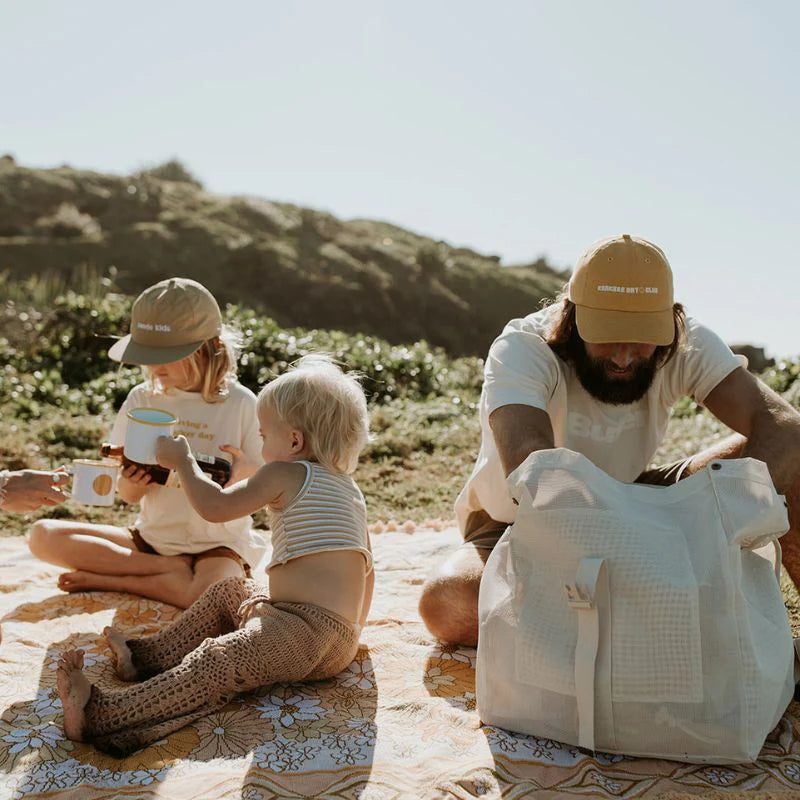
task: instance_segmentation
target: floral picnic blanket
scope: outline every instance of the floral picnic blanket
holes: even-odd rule
[[[63,594],[54,586],[58,569],[32,559],[21,539],[4,538],[0,582],[3,639],[0,648],[0,798],[135,798],[276,800],[280,798],[331,798],[369,800],[404,800],[408,798],[546,798],[577,796],[608,798],[711,796],[761,798],[800,796],[800,706],[794,703],[770,737],[757,764],[719,767],[589,754],[557,742],[482,725],[475,710],[475,649],[438,645],[425,630],[416,609],[420,586],[431,564],[460,541],[455,529],[373,534],[377,584],[374,604],[356,660],[336,678],[312,684],[278,684],[239,698],[224,709],[121,761],[63,737],[61,705],[55,690],[55,668],[62,650],[73,647],[85,649],[88,677],[107,686],[116,685],[101,631],[109,623],[135,636],[155,631],[176,617],[176,608],[118,593]]]

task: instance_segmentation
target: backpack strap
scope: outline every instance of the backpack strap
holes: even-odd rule
[[[578,612],[578,634],[575,655],[575,687],[578,717],[579,746],[594,751],[595,747],[595,729],[597,660],[601,634],[600,605],[608,609],[608,572],[605,558],[582,558],[579,562],[575,583],[566,585],[567,599],[570,606]],[[602,706],[601,715],[609,722],[611,710],[610,673],[606,677],[609,685],[601,687],[599,702]],[[609,621],[606,616],[604,628],[609,631]]]

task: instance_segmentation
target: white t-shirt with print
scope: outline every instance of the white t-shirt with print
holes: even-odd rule
[[[254,393],[237,382],[232,382],[228,397],[220,403],[206,403],[200,393],[171,389],[165,392],[153,393],[145,382],[133,388],[118,413],[110,435],[110,442],[115,445],[124,445],[129,410],[141,407],[154,407],[170,412],[178,419],[173,432],[186,437],[193,452],[226,458],[219,446],[228,443],[243,450],[250,459],[261,464],[261,445]],[[262,534],[252,531],[252,518],[247,516],[224,523],[208,523],[193,509],[182,489],[163,486],[152,486],[141,499],[139,514],[134,524],[145,541],[161,554],[168,555],[197,553],[219,546],[226,546],[238,553],[250,565],[255,567],[267,547]]]
[[[480,402],[481,448],[472,473],[454,505],[462,534],[469,513],[483,509],[496,521],[513,523],[516,513],[488,420],[494,410],[505,405],[520,404],[542,409],[548,413],[553,429],[555,445],[581,453],[614,478],[631,483],[645,470],[665,435],[672,405],[685,394],[702,403],[719,382],[739,366],[746,366],[746,359],[735,355],[717,335],[691,318],[687,318],[687,342],[666,365],[657,370],[651,387],[641,400],[627,405],[606,404],[595,399],[583,388],[573,368],[558,357],[544,341],[551,315],[559,313],[559,306],[549,306],[522,319],[512,320],[491,346],[485,366],[483,388]]]

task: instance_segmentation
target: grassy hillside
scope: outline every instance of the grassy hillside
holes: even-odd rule
[[[308,350],[325,350],[362,373],[369,400],[373,436],[356,475],[368,501],[369,521],[379,531],[387,525],[413,529],[415,523],[439,524],[451,518],[454,499],[470,472],[479,444],[478,404],[483,367],[480,358],[451,358],[442,350],[423,343],[396,346],[376,337],[321,330],[286,329],[248,309],[228,305],[226,318],[240,327],[247,339],[240,370],[241,381],[254,390]],[[130,388],[142,378],[138,369],[117,366],[106,358],[107,335],[124,329],[132,298],[108,292],[107,279],[93,282],[89,275],[87,295],[69,291],[58,297],[47,297],[49,284],[29,281],[19,285],[0,280],[0,290],[7,298],[0,311],[0,465],[10,468],[56,466],[77,457],[96,456],[115,413]],[[661,464],[698,450],[725,433],[724,427],[686,398],[676,406],[668,435],[653,461]],[[0,513],[0,531],[4,535],[23,533],[35,518],[46,515],[114,524],[128,524],[134,512],[119,501],[109,510],[67,504],[25,516]],[[778,364],[761,377],[800,409],[800,363],[799,359]],[[787,580],[783,588],[795,627],[800,631],[800,598]],[[265,525],[264,513],[256,516],[257,524]]]
[[[228,305],[224,315],[243,332],[246,342],[238,373],[242,382],[254,391],[307,351],[325,351],[361,374],[369,400],[375,437],[367,449],[360,477],[369,487],[371,518],[424,520],[432,515],[450,517],[453,499],[470,466],[460,454],[474,452],[478,433],[475,411],[482,373],[481,361],[473,357],[453,358],[423,342],[398,346],[373,336],[332,331],[286,328],[250,310]],[[142,378],[139,368],[120,367],[106,357],[110,334],[125,332],[132,297],[106,291],[102,281],[96,284],[92,293],[46,298],[42,284],[0,282],[0,289],[10,296],[0,311],[0,464],[12,469],[26,466],[51,467],[76,457],[94,456],[127,392]],[[90,511],[91,519],[123,520],[128,513],[121,507],[107,511]],[[10,515],[3,522],[11,531],[23,529],[29,522]],[[86,508],[66,506],[56,510],[58,514],[85,516]]]
[[[395,345],[374,336],[316,329],[285,328],[251,310],[228,305],[224,315],[243,332],[246,342],[239,370],[240,380],[254,391],[306,351],[325,351],[364,375],[374,435],[360,467],[360,478],[370,500],[370,518],[413,520],[452,516],[452,502],[472,467],[479,441],[477,406],[482,378],[482,360],[474,357],[453,358],[428,344]],[[0,310],[0,463],[10,468],[56,465],[72,458],[95,454],[117,409],[132,386],[142,378],[139,369],[117,366],[106,357],[111,335],[125,331],[132,297],[108,292],[104,281],[94,282],[86,295],[69,291],[55,298],[43,296],[41,284],[16,284],[0,281],[0,291],[9,297]],[[670,433],[655,461],[670,460],[700,448],[724,432],[721,425],[686,398],[676,407]],[[762,375],[768,384],[800,408],[800,360],[780,363]],[[23,525],[21,520],[8,519],[8,525]],[[63,513],[86,512],[65,507]]]
[[[111,267],[121,291],[134,295],[157,280],[177,274],[203,282],[223,303],[246,299],[249,306],[274,318],[281,326],[321,327],[374,334],[395,343],[424,339],[454,355],[482,355],[508,319],[528,313],[560,289],[566,277],[550,268],[542,258],[529,266],[501,267],[498,258],[430,239],[388,223],[366,220],[340,220],[328,213],[252,197],[216,195],[206,191],[177,161],[124,177],[68,168],[30,169],[16,165],[11,157],[0,158],[0,270],[16,280],[46,274],[69,285],[86,265],[103,274]]]

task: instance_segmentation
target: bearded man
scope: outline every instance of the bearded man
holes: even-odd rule
[[[423,587],[419,609],[430,632],[444,641],[475,646],[478,634],[478,592],[483,566],[495,545],[517,513],[505,479],[534,451],[562,447],[581,453],[617,480],[667,486],[698,471],[716,458],[754,457],[766,462],[778,492],[786,495],[791,528],[782,538],[783,564],[795,584],[800,588],[800,414],[746,370],[746,358],[734,355],[718,336],[685,314],[681,305],[674,302],[672,272],[664,252],[651,242],[627,234],[595,242],[580,257],[564,295],[551,305],[522,319],[512,320],[489,349],[480,404],[481,448],[471,475],[456,501],[456,513],[464,544],[436,568]],[[691,396],[736,433],[703,451],[666,466],[648,467],[666,432],[672,406],[684,395]]]

